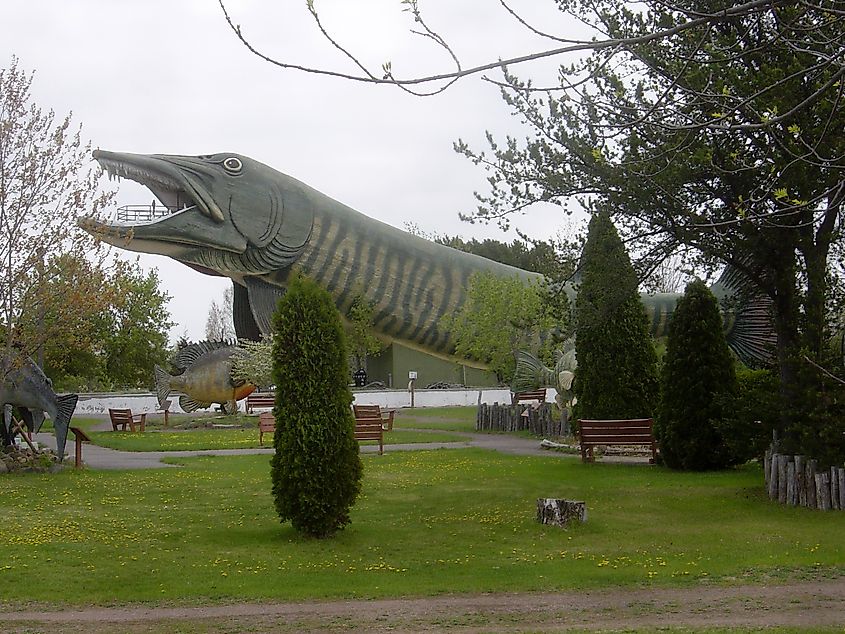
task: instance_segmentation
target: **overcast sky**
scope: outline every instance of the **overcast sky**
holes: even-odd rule
[[[204,154],[231,151],[250,156],[297,178],[365,214],[400,228],[412,222],[425,231],[466,237],[512,239],[516,234],[460,222],[457,212],[474,210],[473,191],[485,189],[485,173],[452,150],[452,143],[460,137],[479,149],[484,148],[484,131],[525,136],[494,87],[475,77],[463,80],[438,97],[411,97],[395,88],[365,85],[277,69],[251,55],[229,30],[216,0],[4,0],[0,25],[0,66],[7,67],[15,54],[22,70],[37,72],[32,91],[37,104],[63,115],[70,111],[94,148],[141,153]],[[444,54],[407,32],[412,25],[399,0],[316,0],[327,30],[375,70],[390,59],[396,76],[449,70]],[[544,48],[517,28],[495,0],[425,0],[421,2],[432,27],[451,37],[451,44],[467,66]],[[302,0],[233,0],[227,4],[235,20],[268,54],[298,63],[355,71],[317,32]],[[169,307],[176,325],[170,335],[202,339],[210,301],[221,298],[229,280],[204,276],[163,256],[140,256],[143,268],[158,268],[163,286],[172,297]],[[571,224],[557,209],[533,211],[513,223],[535,237],[548,238]],[[546,30],[573,33],[574,25],[565,22],[550,0],[515,0]],[[122,181],[119,204],[149,203],[152,197],[145,188]],[[554,63],[532,69],[539,83],[554,81]]]

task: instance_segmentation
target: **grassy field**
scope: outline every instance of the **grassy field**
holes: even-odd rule
[[[144,434],[127,432],[102,431],[90,433],[91,441],[100,446],[126,451],[175,451],[260,448],[257,428],[240,429],[189,430],[175,431],[150,431]],[[384,434],[384,445],[408,443],[443,442],[459,442],[466,439],[458,435],[438,432],[422,432],[395,430]],[[272,435],[264,435],[264,447],[272,447]],[[376,441],[363,441],[363,445],[376,444]]]
[[[260,448],[256,416],[241,414],[233,416],[202,415],[176,415],[170,417],[170,427],[163,427],[163,419],[159,416],[148,418],[147,433],[141,434],[137,433],[106,431],[89,431],[95,427],[109,426],[107,419],[75,417],[73,424],[88,431],[93,443],[105,447],[127,451],[174,451]],[[466,439],[448,431],[474,431],[475,408],[437,408],[430,410],[406,410],[413,413],[427,411],[419,420],[399,411],[394,431],[384,434],[385,445],[397,444],[439,442],[459,442]],[[237,428],[208,428],[212,425],[233,425]],[[265,446],[272,445],[272,439],[265,436]],[[375,441],[364,441],[364,445],[376,444]]]
[[[439,407],[437,408],[407,408],[399,410],[396,414],[395,428],[409,428],[464,432],[475,432],[476,407]]]
[[[279,523],[272,505],[268,456],[204,457],[179,460],[182,468],[145,471],[67,471],[59,474],[6,476],[0,503],[0,609],[19,609],[24,605],[106,605],[137,601],[191,604],[246,600],[416,596],[446,593],[578,589],[648,584],[663,585],[742,582],[845,574],[845,514],[817,512],[773,504],[762,493],[762,475],[757,467],[707,474],[678,473],[642,465],[583,464],[571,458],[511,456],[475,449],[366,454],[363,492],[352,513],[353,524],[330,541],[303,539],[288,525]],[[536,498],[549,496],[586,500],[589,512],[588,523],[568,531],[540,525],[534,519]]]

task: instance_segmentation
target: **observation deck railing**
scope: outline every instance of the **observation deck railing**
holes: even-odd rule
[[[170,208],[164,205],[149,204],[151,205],[125,205],[117,208],[116,221],[121,222],[133,223],[138,222],[149,222],[169,215],[175,212],[176,208]]]

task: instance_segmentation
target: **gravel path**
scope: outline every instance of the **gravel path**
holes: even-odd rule
[[[219,605],[195,607],[170,607],[138,606],[45,612],[24,611],[0,614],[6,632],[153,632],[166,631],[211,632],[315,632],[339,630],[377,632],[421,632],[449,630],[459,632],[498,632],[513,631],[562,632],[576,630],[652,630],[669,627],[699,630],[734,627],[786,627],[818,631],[821,627],[838,632],[845,624],[845,579],[762,586],[701,586],[678,589],[646,588],[557,593],[499,594],[403,599]]]

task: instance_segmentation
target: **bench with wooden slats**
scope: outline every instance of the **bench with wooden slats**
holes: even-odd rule
[[[395,410],[382,411],[379,405],[362,405],[354,404],[353,407],[354,414],[356,418],[378,418],[382,420],[382,424],[385,431],[392,431],[394,419]]]
[[[583,462],[594,462],[593,448],[597,446],[620,445],[644,445],[650,447],[652,454],[650,462],[655,463],[657,448],[653,433],[653,419],[648,418],[644,419],[608,420],[598,420],[582,419],[578,421],[581,452]]]
[[[514,393],[512,396],[512,405],[516,405],[522,402],[538,401],[542,403],[546,401],[546,388],[541,388],[536,390],[532,390]]]
[[[384,451],[383,433],[384,435],[383,419],[380,417],[356,417],[355,422],[355,439],[358,441],[376,440],[379,444],[379,454],[382,455]]]
[[[263,447],[263,435],[267,433],[274,434],[276,423],[275,418],[272,412],[262,412],[259,416],[259,444]]]
[[[141,433],[145,431],[145,423],[146,413],[133,415],[131,409],[120,409],[108,408],[111,423],[114,431],[122,430],[126,431],[128,427],[132,432],[136,432],[136,425]]]
[[[275,405],[275,392],[253,392],[246,397],[246,413],[254,413],[255,408],[273,408]]]

